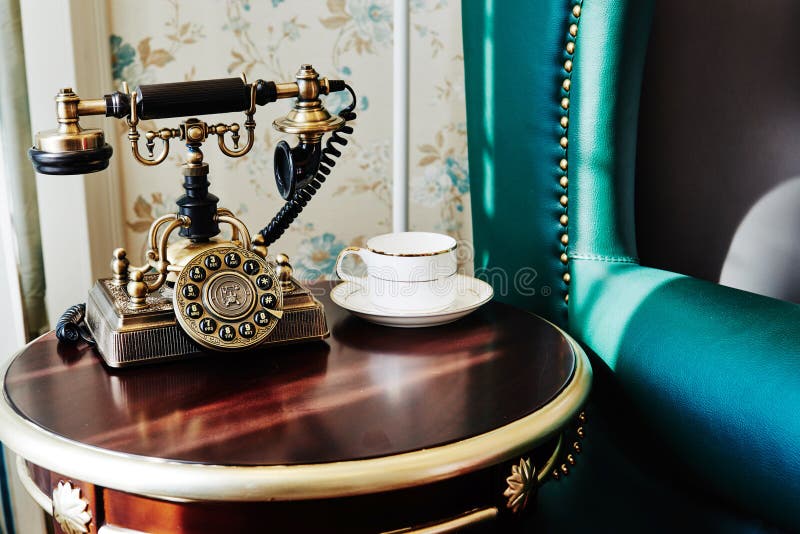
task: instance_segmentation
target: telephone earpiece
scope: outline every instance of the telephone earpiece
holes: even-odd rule
[[[273,125],[278,131],[299,135],[299,143],[293,149],[284,141],[280,141],[276,147],[274,158],[274,168],[276,183],[279,192],[286,202],[276,216],[259,233],[265,245],[269,245],[281,237],[326,180],[341,153],[334,145],[345,146],[349,141],[343,136],[352,134],[353,128],[348,122],[355,120],[356,95],[352,87],[338,80],[330,82],[331,90],[347,90],[351,97],[351,102],[335,116],[331,116],[322,106],[313,90],[305,101],[299,97],[294,108],[285,118],[274,121]],[[324,132],[333,132],[322,149],[321,142]]]
[[[318,140],[314,142],[308,142],[300,141],[295,147],[291,147],[287,142],[282,140],[276,146],[274,156],[274,171],[277,188],[279,193],[284,200],[289,200],[297,190],[304,188],[315,176],[320,167],[321,149],[321,142]]]

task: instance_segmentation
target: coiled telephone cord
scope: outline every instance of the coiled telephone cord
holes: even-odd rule
[[[354,112],[356,105],[356,96],[354,90],[345,83],[345,87],[351,95],[352,103],[337,114],[346,121],[340,128],[333,132],[321,154],[319,169],[315,177],[304,186],[298,189],[292,197],[284,205],[275,217],[259,232],[265,241],[264,245],[269,246],[282,236],[310,200],[322,186],[336,163],[335,158],[341,157],[341,151],[332,145],[337,144],[345,147],[349,141],[342,135],[353,134],[353,126],[348,126],[346,122],[355,120],[357,116]]]
[[[95,342],[92,336],[86,327],[82,324],[84,320],[86,311],[86,307],[84,303],[80,303],[69,307],[61,316],[57,322],[55,331],[57,339],[60,341],[70,343],[77,343],[80,339],[91,344]]]

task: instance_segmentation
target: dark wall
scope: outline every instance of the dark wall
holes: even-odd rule
[[[636,196],[637,243],[643,264],[717,281],[734,234],[751,206],[777,185],[800,175],[800,30],[800,1],[792,0],[659,0],[656,8],[645,70],[639,127]],[[780,216],[774,219],[774,234],[800,244],[800,234],[781,225]]]

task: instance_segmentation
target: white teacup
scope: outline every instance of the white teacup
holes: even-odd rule
[[[455,239],[447,235],[425,232],[403,232],[380,235],[369,239],[365,248],[348,247],[339,254],[336,265],[337,275],[343,280],[361,285],[367,289],[372,304],[385,310],[408,312],[429,312],[441,310],[451,305],[456,298],[457,244]],[[357,254],[366,264],[368,276],[356,276],[343,272],[342,263],[348,254]]]

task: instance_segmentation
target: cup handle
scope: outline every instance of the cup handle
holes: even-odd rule
[[[364,249],[357,247],[347,247],[338,254],[336,265],[336,273],[340,279],[366,287],[367,285],[367,276],[356,276],[345,273],[342,268],[342,263],[345,257],[351,254],[355,254],[361,257],[366,263],[366,259],[364,253]]]

